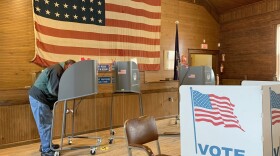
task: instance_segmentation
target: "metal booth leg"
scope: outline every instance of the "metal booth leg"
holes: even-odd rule
[[[107,140],[109,140],[109,144],[112,144],[114,140],[115,137],[116,139],[115,132],[113,129],[113,116],[114,100],[114,94],[116,93],[112,93],[111,102],[110,118],[110,138]],[[139,110],[140,116],[143,116],[143,110],[142,99],[142,95],[143,94],[139,93],[138,94]],[[119,136],[119,138],[124,138],[124,136]]]
[[[54,149],[52,146],[50,146],[50,149],[54,151],[55,151],[55,156],[59,156],[59,151],[62,150],[63,146],[63,139],[65,135],[65,130],[66,124],[65,126],[66,120],[66,114],[67,106],[67,102],[65,99],[64,104],[64,108],[63,117],[62,126],[61,137],[60,148],[58,149]],[[51,145],[52,145],[53,136],[54,130],[54,126],[55,114],[55,110],[58,102],[56,102],[53,107],[53,113],[52,111],[53,115],[52,122],[51,132],[50,145]]]
[[[55,102],[54,104],[52,113],[53,113],[52,123],[51,130],[50,145],[51,145],[52,145],[53,137],[54,126],[55,112],[56,107],[58,102]],[[55,149],[51,146],[50,147],[50,149],[57,152],[54,153],[56,154],[54,155],[59,155],[59,153],[57,149]],[[60,150],[62,148],[60,145]]]
[[[115,131],[113,129],[113,109],[114,97],[114,93],[112,93],[111,99],[111,103],[110,118],[110,133],[109,144],[112,144],[114,139]]]
[[[62,150],[63,143],[63,139],[65,136],[66,129],[65,131],[66,127],[66,120],[67,106],[67,100],[64,101],[63,117],[62,124],[61,139],[61,141],[60,145]]]
[[[73,142],[72,138],[74,138],[74,133],[75,121],[74,123],[75,115],[75,111],[76,101],[74,98],[72,110],[67,109],[67,113],[72,113],[72,118],[71,116],[72,120],[72,125],[71,136],[68,136],[68,145],[71,145]]]
[[[140,116],[143,116],[143,111],[142,98],[142,94],[140,93],[138,94],[139,104]]]
[[[175,124],[177,124],[180,119],[180,93],[178,96],[179,101],[178,99],[178,115],[176,117]]]

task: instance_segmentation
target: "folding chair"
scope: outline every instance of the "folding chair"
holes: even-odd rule
[[[157,124],[156,126],[155,118],[150,116],[142,116],[138,118],[130,119],[126,120],[124,124],[124,129],[126,137],[128,148],[128,152],[129,156],[132,156],[132,149],[144,150],[147,154],[149,156],[155,156],[151,149],[147,146],[143,144],[145,144],[151,142],[156,142],[158,154],[157,156],[169,156],[161,153],[160,147],[159,140],[158,141],[159,135],[157,129]]]

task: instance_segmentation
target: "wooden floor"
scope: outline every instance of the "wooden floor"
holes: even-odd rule
[[[123,156],[128,155],[126,145],[125,139],[123,137],[124,133],[122,128],[115,129],[116,135],[115,133],[116,138],[114,140],[113,145],[108,143],[109,134],[109,130],[93,133],[84,136],[98,136],[102,137],[102,142],[100,147],[96,151],[95,155],[102,156]],[[40,152],[38,151],[40,143],[35,143],[26,145],[13,147],[11,148],[0,149],[0,155],[3,156],[40,156]],[[161,136],[160,139],[159,138],[162,153],[174,156],[180,156],[180,137],[176,136],[170,137],[165,136]],[[170,118],[168,119],[158,120],[157,123],[159,133],[170,132],[180,132],[180,124],[175,124],[175,118]],[[84,149],[70,150],[61,151],[59,155],[68,156],[91,156],[89,147]],[[96,139],[73,139],[72,147],[76,146],[77,147],[96,145]],[[146,144],[157,154],[155,141],[151,143]],[[133,151],[133,154],[137,156],[146,156],[142,151]],[[67,145],[68,141],[67,139],[64,139],[64,143],[66,148],[71,146],[70,145]],[[60,139],[52,141],[55,143],[60,143]]]

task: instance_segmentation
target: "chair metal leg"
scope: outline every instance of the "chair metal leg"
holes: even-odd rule
[[[160,145],[158,139],[156,142],[157,146],[158,154],[161,154]]]
[[[132,152],[131,148],[128,148],[128,155],[131,156],[132,156]]]

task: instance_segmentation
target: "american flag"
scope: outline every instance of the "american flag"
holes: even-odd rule
[[[161,0],[65,0],[61,1],[51,0],[33,0],[35,43],[35,56],[33,61],[39,65],[46,66],[69,59],[73,59],[77,61],[91,59],[96,60],[100,63],[109,64],[115,61],[122,61],[137,60],[138,66],[140,70],[160,70],[160,36],[161,14]]]
[[[173,79],[175,80],[179,80],[179,75],[178,77],[179,71],[178,72],[179,68],[180,60],[179,45],[179,41],[178,28],[178,24],[176,21],[176,28],[175,43],[175,51],[174,66],[174,75]]]
[[[270,93],[271,110],[272,121],[272,125],[274,125],[278,123],[280,123],[280,95],[275,92],[271,90]]]
[[[234,109],[235,105],[231,103],[229,98],[227,97],[222,96],[218,96],[214,94],[203,94],[198,91],[192,89],[195,120],[197,122],[208,122],[216,126],[222,125],[226,128],[238,128],[243,131],[244,131],[239,123],[239,120],[238,120],[236,115],[234,115]]]

